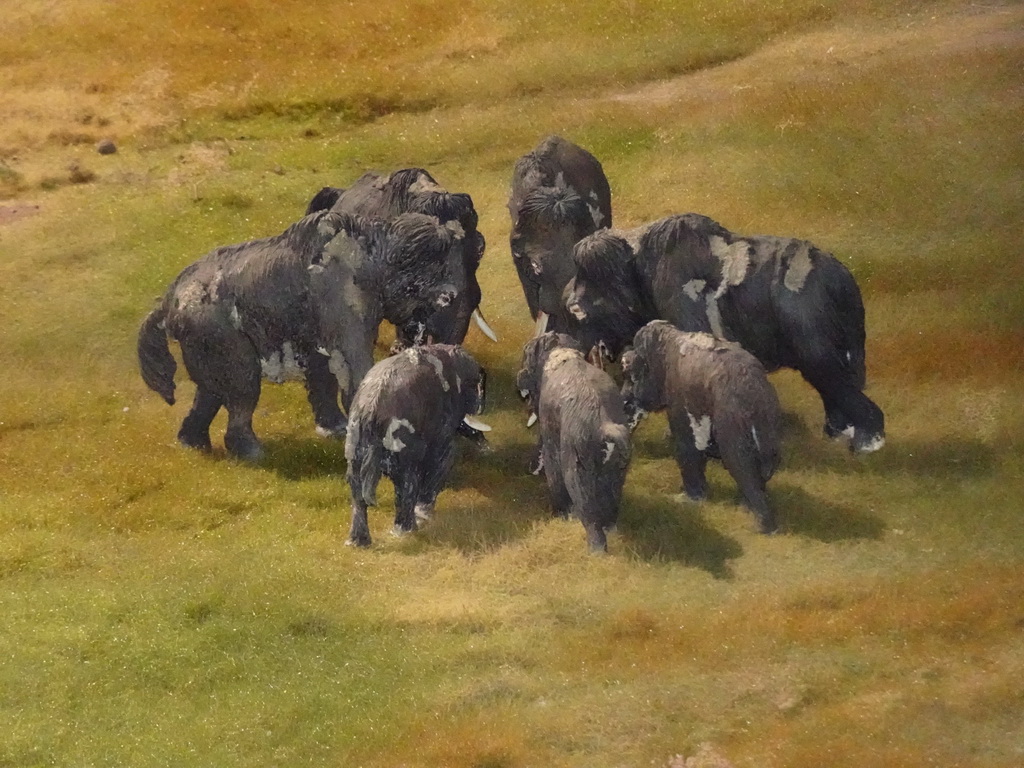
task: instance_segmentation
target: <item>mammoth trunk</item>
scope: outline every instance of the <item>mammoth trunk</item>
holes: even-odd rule
[[[159,394],[168,404],[173,405],[175,401],[174,392],[175,388],[174,379],[177,364],[170,352],[167,336],[164,325],[165,315],[163,308],[159,308],[152,311],[143,322],[138,336],[137,351],[142,377],[147,386]]]

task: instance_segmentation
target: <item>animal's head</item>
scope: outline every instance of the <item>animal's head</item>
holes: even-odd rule
[[[621,357],[621,365],[623,376],[622,396],[631,420],[631,426],[635,427],[644,413],[663,410],[667,406],[664,385],[665,336],[671,326],[663,321],[653,321],[641,329],[634,338],[632,348],[624,352]]]
[[[549,332],[531,338],[524,346],[520,368],[516,377],[516,386],[520,395],[529,405],[532,424],[536,409],[544,367],[553,351],[560,348],[568,348],[583,354],[583,350],[575,339],[565,334]]]
[[[595,230],[595,224],[586,202],[576,192],[564,187],[539,187],[526,196],[515,215],[515,220],[510,239],[511,250],[531,306],[549,315],[557,315],[561,312],[563,291],[575,272],[571,251],[577,242]]]
[[[410,199],[410,210],[433,216],[443,223],[457,222],[464,232],[462,243],[462,270],[466,288],[459,296],[454,298],[447,307],[433,316],[426,330],[427,336],[443,343],[460,343],[465,339],[471,319],[480,302],[481,290],[475,275],[485,250],[485,239],[478,229],[478,216],[470,196],[463,193],[451,193],[439,189],[414,194]],[[485,333],[489,331],[481,326]]]
[[[379,287],[382,295],[385,317],[404,333],[421,341],[444,340],[427,338],[436,315],[450,312],[450,308],[468,288],[463,259],[464,230],[457,222],[440,222],[436,217],[415,213],[408,213],[397,217],[387,225],[388,233],[383,255],[382,283]]]
[[[600,348],[611,360],[617,359],[637,331],[650,319],[633,264],[633,251],[626,239],[610,230],[600,230],[577,243],[573,251],[576,274],[565,290],[565,307],[576,323],[574,334],[586,349]]]

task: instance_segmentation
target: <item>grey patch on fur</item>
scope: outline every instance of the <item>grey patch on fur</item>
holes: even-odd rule
[[[810,245],[803,241],[789,263],[784,280],[785,287],[795,293],[802,289],[813,267],[810,255]]]
[[[876,451],[882,448],[885,443],[885,437],[880,435],[875,437],[871,441],[856,449],[860,453],[867,453]]]
[[[347,361],[342,353],[338,350],[333,350],[329,355],[328,367],[330,371],[335,377],[342,391],[347,391],[350,379],[350,373]]]
[[[749,252],[749,243],[743,239],[728,245],[721,237],[711,236],[710,241],[712,253],[721,262],[722,278],[722,286],[737,285],[744,281],[750,263]]]
[[[611,441],[605,441],[602,457],[602,464],[607,463],[610,459],[613,453],[614,453],[615,443]]]
[[[400,440],[395,434],[398,429],[403,428],[407,429],[410,433],[414,434],[415,430],[413,426],[408,420],[395,418],[390,423],[382,442],[383,447],[387,450],[395,453],[399,452],[405,447],[405,443]]]
[[[720,312],[717,301],[718,297],[718,292],[706,295],[706,314],[714,336],[723,339],[725,338],[725,333]]]
[[[275,383],[282,383],[288,380],[295,380],[303,378],[304,373],[297,361],[293,347],[290,342],[284,341],[281,350],[276,351],[268,357],[260,360],[262,375],[269,380]]]
[[[756,426],[751,425],[751,432],[755,447],[760,452],[760,442],[758,438]]]
[[[438,378],[441,383],[443,391],[447,392],[450,390],[450,386],[444,374],[443,362],[433,355],[426,355],[425,358],[434,369]]]
[[[237,330],[241,330],[242,326],[242,322],[240,314],[236,305],[232,304],[230,315],[230,320],[233,327]]]
[[[703,451],[707,449],[710,444],[711,436],[711,419],[709,415],[702,416],[698,419],[688,412],[687,413],[691,428],[693,432],[695,446],[698,450]]]
[[[408,191],[414,193],[426,193],[445,192],[444,188],[429,180],[426,176],[421,174],[413,184],[409,186]]]
[[[706,286],[706,280],[694,278],[687,282],[683,287],[683,291],[691,300],[696,301],[698,300],[700,295]]]

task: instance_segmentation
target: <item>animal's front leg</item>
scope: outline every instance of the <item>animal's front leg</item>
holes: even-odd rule
[[[396,512],[393,532],[397,537],[418,530],[415,508],[420,492],[419,471],[417,467],[407,464],[396,471],[394,479]]]
[[[697,501],[703,500],[707,497],[708,489],[706,477],[707,454],[696,446],[693,431],[688,422],[684,424],[681,420],[670,419],[670,427],[677,463],[681,473],[683,491],[691,499]],[[688,418],[684,412],[682,419]]]
[[[314,417],[317,433],[325,437],[344,438],[348,422],[339,407],[339,386],[338,379],[331,371],[329,358],[320,352],[314,351],[309,357],[305,379],[307,395]]]

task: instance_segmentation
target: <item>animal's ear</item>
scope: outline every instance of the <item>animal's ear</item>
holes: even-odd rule
[[[646,374],[646,364],[641,356],[640,357],[634,349],[630,349],[622,354],[620,362],[622,370],[624,376],[631,378],[641,377]]]

